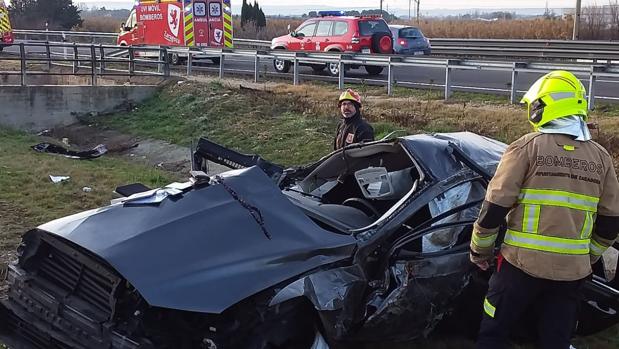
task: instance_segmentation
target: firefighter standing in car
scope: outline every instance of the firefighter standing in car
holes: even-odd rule
[[[334,142],[334,150],[339,149],[351,144],[366,141],[374,141],[374,131],[371,125],[364,120],[361,115],[361,99],[359,94],[352,89],[348,89],[340,95],[338,104],[342,117],[342,119],[337,128],[336,135]]]
[[[485,271],[489,266],[500,226],[507,216],[507,229],[497,262],[497,269],[490,279],[488,292],[483,305],[484,313],[476,348],[500,349],[505,347],[509,334],[527,308],[534,306],[539,316],[537,323],[541,348],[570,349],[570,338],[575,327],[583,282],[592,272],[592,266],[615,240],[619,229],[619,185],[610,155],[604,148],[592,140],[586,124],[587,116],[587,104],[583,84],[570,72],[554,71],[536,81],[522,99],[522,103],[527,103],[529,120],[536,132],[525,135],[507,148],[489,185],[479,217],[475,223],[471,243],[471,261]]]

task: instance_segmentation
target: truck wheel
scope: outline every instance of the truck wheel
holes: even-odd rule
[[[365,69],[369,75],[374,76],[376,76],[382,73],[383,69],[383,67],[379,66],[371,66],[367,65],[366,64]]]
[[[174,65],[178,65],[181,64],[182,60],[178,53],[172,53],[170,54],[169,55],[169,59],[170,63]]]

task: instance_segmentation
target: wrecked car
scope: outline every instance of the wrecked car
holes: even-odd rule
[[[256,156],[240,154],[201,138],[193,158],[192,180],[152,190],[141,186],[109,205],[49,222],[27,232],[18,250],[18,259],[5,272],[9,285],[8,297],[2,301],[0,327],[8,340],[43,348],[328,348],[348,343],[409,340],[438,331],[474,333],[482,312],[483,297],[490,273],[475,268],[468,260],[470,235],[488,183],[507,145],[470,132],[438,134],[423,134],[347,146],[307,166],[286,169]],[[610,274],[609,259],[604,260],[586,286],[579,327],[580,334],[596,332],[619,322],[619,284]],[[224,164],[234,169],[218,175],[208,175],[208,161]]]

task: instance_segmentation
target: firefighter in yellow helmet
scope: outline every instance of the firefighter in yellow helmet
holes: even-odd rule
[[[587,116],[587,102],[583,85],[572,73],[565,71],[554,71],[545,75],[535,82],[521,100],[527,104],[528,119],[535,131],[524,136],[508,146],[490,183],[478,218],[474,225],[471,243],[471,261],[484,270],[489,268],[500,227],[507,217],[505,234],[483,306],[484,313],[476,348],[500,349],[506,347],[509,334],[526,310],[536,307],[538,335],[541,348],[570,348],[570,338],[575,327],[580,294],[584,279],[592,273],[592,265],[616,240],[619,227],[619,187],[611,156],[604,148],[592,140],[586,124]]]
[[[374,131],[370,124],[361,117],[361,97],[357,92],[351,89],[348,89],[339,96],[338,106],[341,114],[341,121],[337,127],[336,136],[334,140],[334,150],[339,149],[351,144],[366,141],[374,141]]]

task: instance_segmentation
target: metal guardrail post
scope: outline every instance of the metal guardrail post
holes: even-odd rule
[[[26,61],[26,55],[24,43],[20,43],[19,46],[20,52],[20,56],[21,76],[21,86],[26,86],[26,68],[27,70]]]
[[[604,66],[596,65],[592,65],[590,68],[589,81],[588,106],[588,110],[590,111],[594,110],[595,106],[595,85],[597,78],[598,77],[594,74],[598,72],[602,72],[606,69],[605,68]]]
[[[297,57],[297,53],[295,51],[295,54],[293,62],[293,85],[298,85],[299,83],[299,62]]]
[[[393,88],[395,83],[394,70],[395,67],[391,63],[397,62],[401,62],[403,58],[397,57],[389,57],[388,66],[388,80],[387,93],[390,97],[391,96],[393,92]]]
[[[259,72],[260,58],[259,56],[260,52],[258,51],[256,51],[256,53],[254,57],[254,81],[256,84],[259,80]]]
[[[73,59],[73,74],[75,74],[78,72],[79,68],[79,58],[77,46],[74,42],[73,45],[73,52],[74,50]]]
[[[100,59],[99,66],[99,71],[101,75],[104,74],[106,68],[105,65],[105,51],[102,44],[99,44]]]
[[[163,68],[163,76],[165,77],[169,77],[170,75],[170,59],[168,55],[166,47],[162,49],[163,59],[163,63],[164,61]]]
[[[223,49],[222,50],[220,54],[220,61],[219,74],[219,78],[222,79],[223,79],[224,75],[225,55]]]
[[[445,82],[444,95],[444,99],[447,100],[451,97],[452,92],[451,87],[451,72],[453,68],[450,66],[457,65],[458,65],[460,61],[458,60],[453,60],[449,59],[447,61],[445,73]]]
[[[340,57],[339,66],[338,84],[338,88],[339,90],[343,90],[344,89],[345,81],[345,64],[342,60],[342,57]]]
[[[164,67],[165,57],[163,49],[160,46],[159,48],[158,55],[158,59],[159,63],[157,65],[157,73],[162,74],[163,76],[164,71]]]
[[[517,102],[516,96],[517,92],[517,85],[518,69],[526,68],[527,64],[528,63],[518,62],[514,62],[512,68],[511,84],[510,99],[510,103],[512,104],[516,104]]]
[[[97,60],[95,47],[94,44],[91,44],[90,48],[91,60],[90,58],[91,64],[91,85],[96,87],[97,83],[97,78],[96,74],[97,74],[96,68],[96,64]]]
[[[187,76],[190,76],[192,71],[193,57],[191,50],[188,50],[187,62],[186,73]]]
[[[130,46],[128,47],[129,59],[129,64],[128,71],[129,75],[134,75],[135,65],[134,58],[135,60],[134,54],[134,50],[132,46]]]
[[[49,44],[49,41],[47,41],[45,47],[47,63],[47,71],[50,72],[52,68],[51,51]]]

